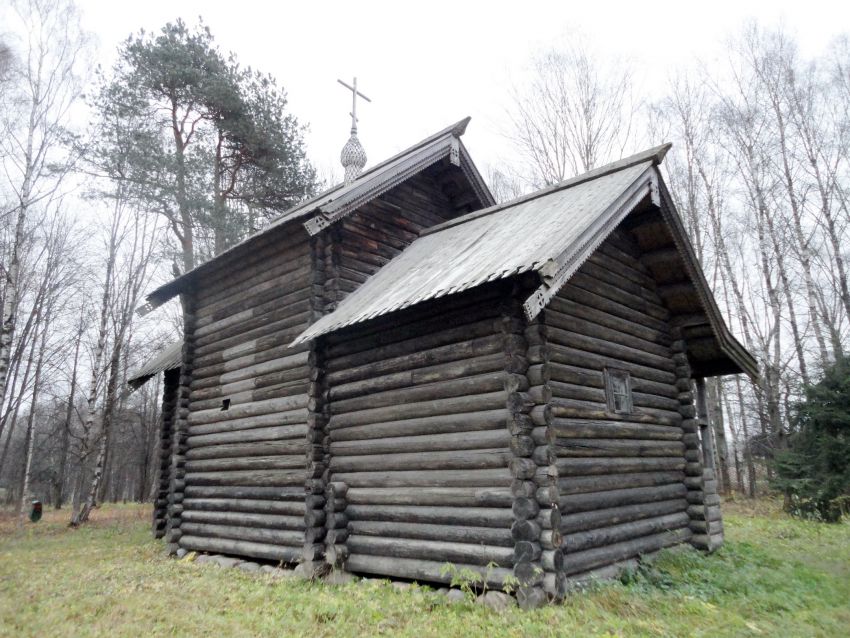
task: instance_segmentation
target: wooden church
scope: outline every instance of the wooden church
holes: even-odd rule
[[[756,363],[725,326],[658,168],[670,145],[646,151],[505,204],[497,205],[461,140],[468,118],[362,173],[362,149],[350,149],[346,182],[296,207],[244,242],[151,293],[149,308],[180,295],[184,308],[184,341],[138,371],[133,384],[165,369],[159,488],[153,529],[175,552],[178,548],[302,564],[319,572],[328,565],[351,572],[430,582],[448,582],[446,563],[478,571],[496,588],[516,576],[520,601],[529,606],[563,595],[569,580],[681,542],[711,551],[724,539],[703,393],[705,376],[756,372]]]

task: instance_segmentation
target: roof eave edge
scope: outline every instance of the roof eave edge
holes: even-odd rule
[[[546,307],[551,300],[588,258],[632,210],[648,195],[656,205],[660,204],[658,183],[659,177],[653,163],[636,178],[634,182],[613,202],[599,218],[599,223],[589,229],[585,238],[579,240],[580,246],[577,251],[568,248],[555,259],[546,262],[537,270],[544,282],[524,301],[523,308],[527,318],[530,322]]]

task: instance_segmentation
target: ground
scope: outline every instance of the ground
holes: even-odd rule
[[[529,612],[514,609],[498,613],[471,603],[452,604],[426,587],[400,591],[381,581],[334,586],[246,573],[164,557],[162,544],[149,536],[149,507],[134,505],[105,506],[95,512],[92,523],[78,531],[66,528],[67,512],[48,511],[41,522],[20,524],[14,515],[0,512],[0,636],[350,636],[373,635],[408,636],[549,636],[847,636],[850,625],[850,524],[827,525],[793,520],[780,512],[776,501],[725,504],[727,544],[711,557],[692,551],[662,553],[651,566],[627,575],[622,582],[596,585],[588,591],[574,594],[563,604]]]

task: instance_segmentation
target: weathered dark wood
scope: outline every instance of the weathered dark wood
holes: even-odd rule
[[[421,435],[413,435],[362,440],[331,441],[330,452],[333,456],[349,456],[371,454],[390,454],[414,452],[434,452],[484,448],[485,449],[507,448],[510,441],[510,433],[504,430],[486,430],[477,432],[473,435],[467,432]]]
[[[419,487],[411,488],[393,487],[391,488],[350,488],[346,495],[348,503],[353,504],[443,505],[450,506],[482,507],[511,507],[512,497],[510,489],[506,488],[453,488]]]
[[[441,560],[431,560],[409,559],[352,553],[345,562],[345,569],[350,572],[372,574],[415,580],[422,582],[436,582],[449,583],[452,579],[451,573],[445,569],[446,562]],[[455,563],[454,567],[459,571],[468,569],[478,573],[483,581],[491,588],[502,588],[512,574],[512,570],[503,568],[488,568],[483,566],[464,563]]]
[[[194,504],[184,502],[183,522],[202,523],[220,526],[231,526],[265,528],[275,530],[303,530],[305,525],[303,516],[291,516],[240,512],[208,511],[193,511],[189,506]]]
[[[369,440],[407,436],[464,432],[468,433],[502,428],[512,414],[506,409],[501,407],[497,409],[455,414],[426,416],[415,418],[372,423],[333,430],[329,434],[331,441]]]
[[[641,537],[615,544],[568,554],[564,558],[564,573],[571,574],[585,571],[596,567],[657,550],[689,540],[692,534],[690,529],[684,527],[678,529]]]
[[[250,542],[224,538],[216,538],[185,535],[180,538],[180,546],[188,550],[214,552],[239,556],[243,556],[294,563],[301,558],[301,548],[297,548],[259,542]]]
[[[512,477],[507,467],[493,469],[465,470],[442,470],[424,471],[420,470],[348,472],[334,473],[334,479],[346,482],[351,488],[358,487],[393,487],[397,486],[452,487],[478,487],[507,486],[511,484]]]
[[[302,494],[289,497],[297,500],[286,501],[239,498],[190,498],[188,494],[183,502],[186,509],[191,510],[195,513],[208,512],[220,512],[238,516],[240,512],[277,514],[287,516],[298,516],[302,517],[305,510],[303,490]]]
[[[409,558],[431,560],[442,560],[446,562],[479,565],[485,566],[492,563],[502,566],[512,565],[513,549],[504,547],[486,545],[478,543],[464,543],[433,540],[412,539],[377,536],[362,536],[352,533],[346,543],[352,554],[364,554],[402,558]]]
[[[405,523],[412,523],[416,522],[443,525],[455,525],[471,527],[499,527],[508,530],[513,520],[511,510],[507,508],[461,507],[413,506],[379,505],[359,505],[351,504],[346,509],[346,514],[353,520],[394,521]]]
[[[648,518],[583,532],[568,534],[564,537],[561,548],[567,554],[597,547],[601,547],[670,530],[680,529],[689,525],[690,520],[686,512],[679,512],[652,518]]]
[[[683,484],[667,484],[669,485],[630,488],[597,492],[566,495],[562,494],[559,503],[559,507],[562,514],[621,506],[633,504],[682,498],[687,494],[687,490]]]
[[[685,511],[688,502],[682,498],[634,504],[630,504],[569,514],[563,514],[560,518],[560,524],[558,528],[565,538],[572,533],[600,528],[632,521]]]

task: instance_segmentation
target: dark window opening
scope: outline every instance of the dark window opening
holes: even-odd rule
[[[605,379],[606,397],[609,411],[618,414],[631,414],[633,409],[631,386],[629,373],[621,370],[610,368],[606,368],[604,373]]]
[[[222,400],[221,411],[225,411],[229,410],[231,400],[230,398],[226,398]]]

